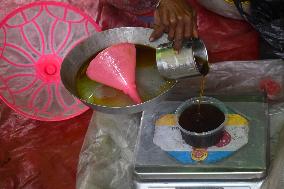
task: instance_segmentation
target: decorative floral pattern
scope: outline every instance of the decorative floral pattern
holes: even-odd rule
[[[220,148],[225,146],[229,144],[231,141],[231,135],[226,131],[224,131],[223,135],[220,141],[218,141],[220,142],[215,145]]]
[[[244,117],[232,111],[228,115],[228,120],[226,123],[223,135],[220,140],[216,145],[205,148],[196,148],[191,146],[185,142],[182,138],[181,132],[177,125],[177,119],[175,114],[163,114],[158,117],[155,121],[155,129],[154,134],[153,143],[160,147],[164,151],[168,153],[168,154],[179,162],[183,164],[195,164],[199,162],[208,163],[214,163],[222,160],[230,156],[248,143],[249,125],[249,121]]]
[[[208,156],[208,152],[207,149],[199,148],[193,148],[192,152],[191,153],[191,158],[196,161],[201,161],[205,160]]]

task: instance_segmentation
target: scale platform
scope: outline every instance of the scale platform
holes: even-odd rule
[[[167,113],[173,113],[181,102],[179,101],[165,101],[159,104],[154,108],[143,112],[137,145],[135,152],[134,179],[134,188],[141,189],[230,189],[259,189],[266,176],[269,162],[269,145],[268,141],[269,135],[269,119],[267,114],[268,110],[268,106],[266,102],[266,98],[264,94],[228,96],[212,96],[224,102],[226,106],[234,110],[249,120],[249,126],[248,143],[232,155],[216,163],[200,163],[188,165],[182,164],[170,156],[158,146],[153,143],[154,131],[155,127],[154,124],[158,116]]]

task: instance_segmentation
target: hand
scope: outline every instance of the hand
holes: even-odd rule
[[[160,4],[155,12],[154,17],[154,24],[153,28],[154,30],[150,37],[150,41],[153,41],[161,37],[164,33],[168,33],[168,38],[170,41],[174,40],[174,44],[173,48],[177,51],[181,49],[183,40],[185,39],[189,39],[193,37],[198,37],[197,30],[197,26],[196,13],[185,0],[161,0]]]

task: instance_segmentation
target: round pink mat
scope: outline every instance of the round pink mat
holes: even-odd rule
[[[60,67],[63,59],[66,55],[73,47],[91,34],[100,30],[97,24],[88,16],[70,5],[58,2],[41,2],[30,4],[17,9],[8,15],[0,24],[0,98],[9,106],[16,111],[28,117],[39,120],[50,121],[58,121],[68,119],[78,115],[85,111],[89,108],[70,95],[61,82],[60,75]]]

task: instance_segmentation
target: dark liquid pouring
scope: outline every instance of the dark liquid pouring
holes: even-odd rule
[[[204,76],[202,76],[200,84],[200,88],[199,99],[199,106],[198,111],[200,115],[200,105],[203,95],[204,97],[204,92],[206,77]]]
[[[201,100],[204,95],[204,91],[206,79],[206,75],[208,74],[209,70],[209,65],[207,61],[202,59],[203,58],[195,57],[196,62],[198,66],[198,68],[200,72],[202,75],[202,76],[200,84],[199,102],[198,111],[199,115],[201,116],[200,110],[200,106]]]
[[[207,132],[215,129],[223,123],[225,119],[225,115],[224,114],[220,109],[213,105],[209,104],[203,104],[201,103],[204,92],[205,84],[206,80],[206,76],[209,71],[209,69],[208,62],[201,59],[197,57],[195,57],[196,61],[199,66],[200,73],[202,74],[202,78],[201,79],[200,84],[199,103],[191,106],[184,110],[179,119],[179,123],[181,127],[188,131],[198,133]]]

